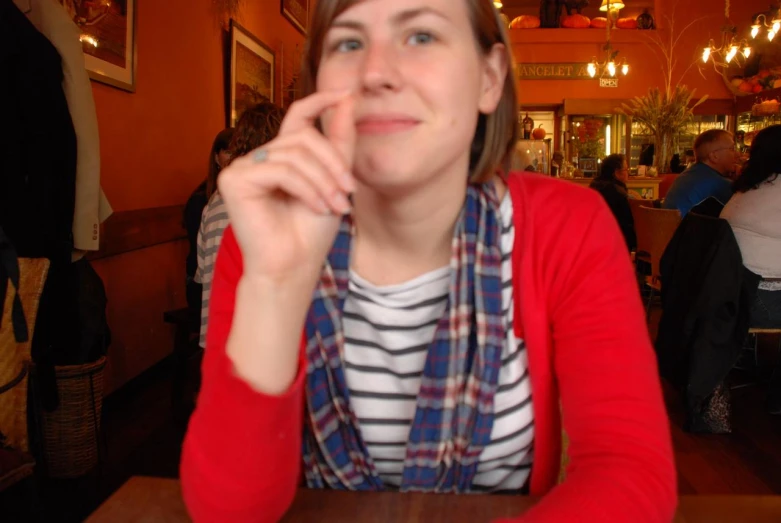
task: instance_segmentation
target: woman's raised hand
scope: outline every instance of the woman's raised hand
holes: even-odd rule
[[[341,92],[318,92],[294,103],[288,112],[275,139],[243,157],[235,160],[220,175],[218,182],[244,262],[244,275],[277,283],[301,281],[314,282],[338,230],[341,215],[350,210],[349,196],[355,189],[355,182],[351,173],[355,143],[354,100],[349,91]],[[314,125],[322,115],[331,112],[325,137]]]

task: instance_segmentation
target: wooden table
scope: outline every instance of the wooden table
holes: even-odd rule
[[[445,521],[449,523],[468,522],[472,523],[487,522],[496,518],[520,515],[535,503],[535,499],[518,496],[452,495],[341,492],[301,489],[290,510],[283,520],[284,523],[396,523],[428,523],[434,521]],[[141,477],[133,477],[116,492],[94,513],[87,519],[87,523],[177,523],[190,521],[182,501],[180,486],[178,480]],[[683,496],[680,501],[675,523],[781,523],[781,496]]]

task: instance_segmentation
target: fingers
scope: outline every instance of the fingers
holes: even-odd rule
[[[350,95],[349,89],[342,91],[325,91],[317,92],[293,103],[287,113],[280,128],[280,135],[291,133],[309,127],[313,127],[314,123],[326,109],[333,106]]]
[[[327,170],[341,189],[348,194],[355,191],[355,182],[346,161],[342,157],[332,143],[319,132],[313,128],[309,128],[288,137],[282,137],[273,145],[273,154],[269,148],[269,152],[278,159],[278,151],[296,149],[303,155],[311,155],[319,161],[323,168]]]
[[[348,170],[352,173],[352,167],[354,155],[356,138],[355,115],[355,97],[349,96],[338,101],[328,122],[326,132],[327,137],[346,162]]]

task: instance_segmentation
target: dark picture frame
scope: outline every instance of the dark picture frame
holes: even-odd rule
[[[309,0],[280,0],[280,4],[281,14],[300,32],[305,36],[307,36],[310,12],[310,4]]]
[[[136,86],[137,54],[136,27],[138,0],[113,0],[97,6],[78,0],[58,0],[79,29],[86,68],[91,79],[129,92],[135,92]]]
[[[265,101],[275,102],[275,54],[273,50],[235,21],[231,19],[230,32],[229,100],[228,126],[234,127],[244,110],[249,107]]]

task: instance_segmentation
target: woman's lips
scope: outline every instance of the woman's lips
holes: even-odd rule
[[[359,119],[356,124],[357,133],[364,135],[381,135],[392,134],[407,131],[418,125],[419,121],[408,116],[400,115],[369,115]]]

